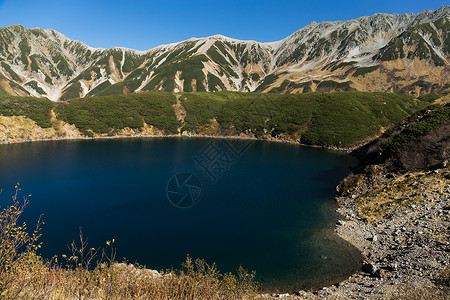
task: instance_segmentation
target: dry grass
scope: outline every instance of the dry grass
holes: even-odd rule
[[[252,298],[256,295],[257,287],[253,280],[253,275],[240,271],[237,276],[229,274],[220,274],[215,267],[207,265],[203,260],[191,261],[188,257],[184,271],[177,272],[158,273],[128,264],[112,264],[102,263],[92,270],[88,270],[81,268],[70,268],[44,261],[41,257],[33,253],[28,253],[27,259],[7,272],[1,275],[1,282],[5,283],[2,290],[2,299],[235,299]]]
[[[374,186],[366,193],[355,199],[355,204],[358,209],[358,213],[361,218],[365,218],[370,222],[375,222],[379,220],[389,218],[395,212],[399,210],[403,210],[412,205],[419,205],[428,199],[428,194],[438,193],[442,195],[447,192],[447,187],[450,182],[450,180],[442,176],[450,172],[450,168],[445,169],[441,169],[439,173],[429,172],[412,172],[400,175],[394,179],[383,180]]]

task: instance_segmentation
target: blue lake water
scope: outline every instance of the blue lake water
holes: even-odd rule
[[[180,268],[188,253],[193,258],[203,258],[208,262],[216,262],[221,271],[235,271],[239,265],[255,271],[264,288],[269,290],[290,291],[332,283],[356,270],[360,264],[356,250],[329,232],[336,219],[333,195],[337,184],[349,171],[349,167],[354,161],[350,156],[337,152],[278,143],[184,138],[154,138],[150,139],[123,139],[75,141],[40,142],[6,145],[0,145],[0,170],[1,206],[5,205],[12,194],[16,182],[20,182],[23,194],[32,194],[23,219],[31,226],[42,213],[44,218],[42,255],[46,257],[68,253],[67,245],[77,238],[80,225],[92,248],[105,244],[106,240],[115,239],[119,261],[123,256],[131,263],[138,262],[154,269]],[[183,182],[189,175],[190,181]]]

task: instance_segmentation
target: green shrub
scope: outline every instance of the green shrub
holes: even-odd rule
[[[365,75],[366,74],[370,73],[380,68],[379,67],[377,64],[376,66],[364,67],[358,68],[353,75],[354,76],[356,77]]]
[[[317,87],[317,91],[321,92],[340,91],[350,91],[354,90],[350,85],[351,81],[342,82],[342,83],[331,80],[327,80],[319,83]]]
[[[80,82],[76,82],[69,86],[69,89],[68,87],[60,98],[62,100],[66,100],[75,98],[80,97],[81,91],[82,91]]]
[[[444,92],[434,93],[424,94],[418,97],[419,100],[429,102],[433,102],[433,101],[438,99],[450,93],[450,91],[442,91]]]
[[[408,118],[404,124],[400,124],[396,129],[402,133],[384,141],[380,150],[386,157],[397,155],[402,147],[433,130],[439,127],[440,125],[448,123],[450,120],[450,104],[443,106],[439,106],[439,105],[431,107],[426,111],[422,111],[415,114]]]
[[[127,127],[134,129],[143,128],[144,122],[168,133],[176,133],[179,125],[172,106],[175,102],[175,98],[171,93],[157,92],[141,93],[131,94],[126,96],[120,95],[86,98],[79,98],[70,100],[64,103],[60,103],[56,106],[55,111],[58,117],[67,122],[74,125],[82,132],[87,135],[90,129],[95,133],[112,133]]]
[[[37,123],[37,125],[43,128],[48,128],[52,126],[50,118],[53,104],[50,100],[41,98],[22,97],[4,96],[0,96],[0,115],[9,116],[20,116],[20,115],[29,117]]]
[[[32,88],[41,95],[47,95],[44,90],[40,87],[39,86],[37,82],[38,81],[32,80],[34,81],[31,81],[27,83],[26,84],[26,85],[31,87]]]

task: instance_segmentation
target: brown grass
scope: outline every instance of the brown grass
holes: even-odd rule
[[[208,265],[202,260],[197,260],[193,262],[189,257],[186,261],[184,270],[177,272],[173,271],[164,273],[157,273],[150,270],[128,264],[109,263],[102,263],[92,270],[88,270],[81,268],[71,268],[57,264],[44,261],[41,257],[33,253],[27,253],[27,259],[7,272],[1,275],[1,282],[8,282],[1,293],[2,299],[239,299],[252,298],[256,295],[257,287],[253,280],[253,274],[249,274],[242,270],[236,276],[231,274],[220,274],[214,266]]]
[[[354,202],[358,210],[358,214],[361,218],[365,218],[370,222],[375,222],[384,219],[388,219],[391,215],[397,211],[401,211],[412,205],[420,205],[429,198],[424,194],[436,191],[444,193],[450,180],[443,176],[450,172],[450,168],[441,169],[439,173],[429,172],[411,172],[399,175],[393,179],[386,179],[380,180],[377,184],[373,186],[365,193],[359,196]]]

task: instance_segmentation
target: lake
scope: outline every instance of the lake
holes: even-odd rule
[[[32,194],[23,219],[32,227],[41,213],[44,219],[41,254],[45,257],[69,253],[66,246],[78,237],[79,226],[88,239],[90,248],[105,245],[106,240],[115,239],[118,261],[124,257],[130,263],[138,262],[152,269],[180,268],[188,253],[193,258],[204,258],[208,263],[216,262],[221,272],[235,271],[240,265],[249,270],[254,270],[264,289],[274,291],[296,291],[302,288],[312,288],[332,283],[350,274],[359,267],[360,258],[356,250],[331,233],[337,218],[333,198],[336,186],[349,172],[349,166],[355,163],[353,158],[343,153],[279,143],[225,139],[179,138],[137,138],[133,139],[113,139],[39,142],[5,145],[0,145],[0,187],[4,190],[0,196],[2,207],[13,193],[16,182],[20,182],[23,195]]]

